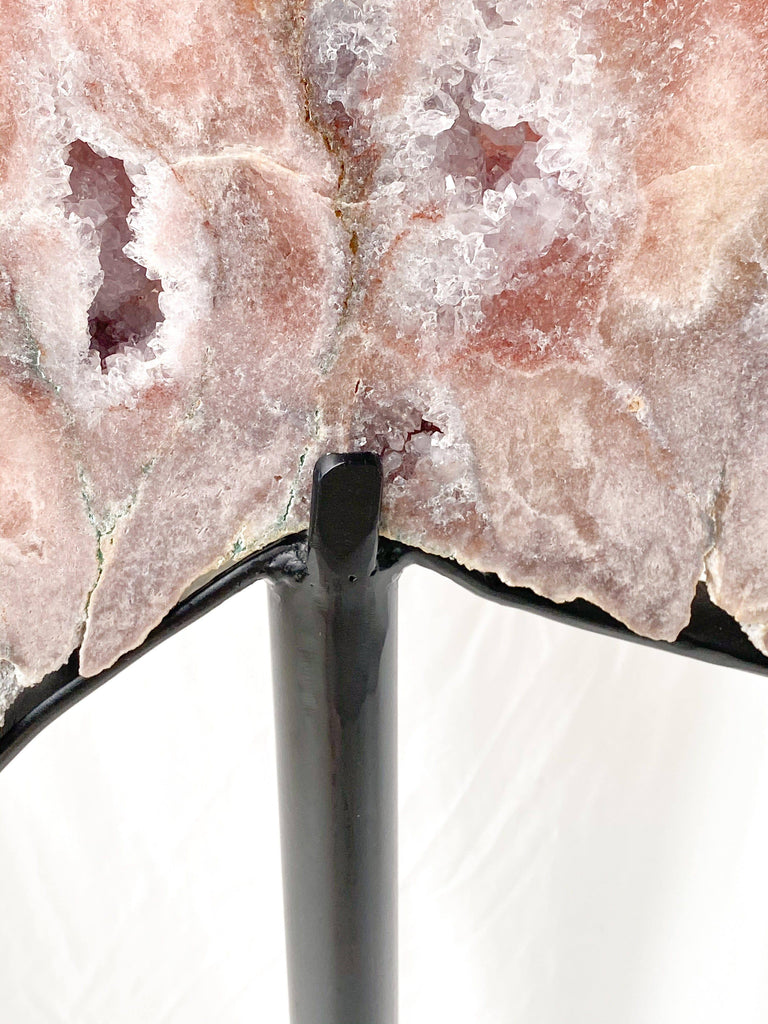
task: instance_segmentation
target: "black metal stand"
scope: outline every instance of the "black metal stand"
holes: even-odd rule
[[[716,663],[768,675],[768,660],[751,645],[736,623],[710,602],[701,584],[692,606],[690,624],[672,645],[636,636],[601,610],[581,600],[558,605],[525,589],[506,586],[493,575],[468,570],[457,563],[378,537],[382,471],[376,455],[324,455],[315,468],[310,533],[286,538],[230,567],[177,605],[139,647],[95,678],[80,677],[77,656],[34,688],[20,692],[0,729],[0,771],[50,722],[166,638],[257,579],[269,578],[287,947],[292,1024],[395,1024],[397,1013],[397,914],[395,618],[397,577],[407,565],[418,564],[436,571],[483,597],[595,631]]]
[[[306,576],[277,580],[270,585],[270,602],[288,970],[292,1024],[394,1024],[397,1016],[396,663],[395,636],[396,571],[377,568],[381,468],[377,458],[365,455],[322,457],[315,470]]]

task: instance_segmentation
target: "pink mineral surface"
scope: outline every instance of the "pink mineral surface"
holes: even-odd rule
[[[384,457],[384,532],[561,601],[584,596],[647,637],[673,639],[684,626],[699,579],[764,652],[768,627],[768,137],[768,15],[763,0],[308,0],[179,0],[171,5],[144,0],[1,0],[0,89],[0,709],[80,646],[82,672],[94,674],[137,645],[196,579],[306,524],[311,467],[325,450],[374,450]]]

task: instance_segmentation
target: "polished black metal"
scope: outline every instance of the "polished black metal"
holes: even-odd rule
[[[382,569],[377,562],[381,479],[380,460],[370,454],[324,456],[315,467],[306,575],[271,580],[270,603],[288,973],[292,1024],[394,1024],[397,1015],[396,664],[395,618],[397,563]]]

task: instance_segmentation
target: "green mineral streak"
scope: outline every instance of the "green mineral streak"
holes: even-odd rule
[[[44,374],[41,364],[41,350],[32,329],[30,316],[18,294],[14,291],[13,298],[14,308],[21,345],[20,358],[26,367],[35,375],[53,387],[55,391],[59,390]]]

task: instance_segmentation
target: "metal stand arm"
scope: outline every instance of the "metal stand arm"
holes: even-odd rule
[[[367,454],[322,457],[315,470],[306,574],[274,580],[269,584],[287,951],[292,1024],[395,1024],[397,1011],[396,670],[395,621],[397,568],[380,569],[377,565],[381,470],[378,458]]]

